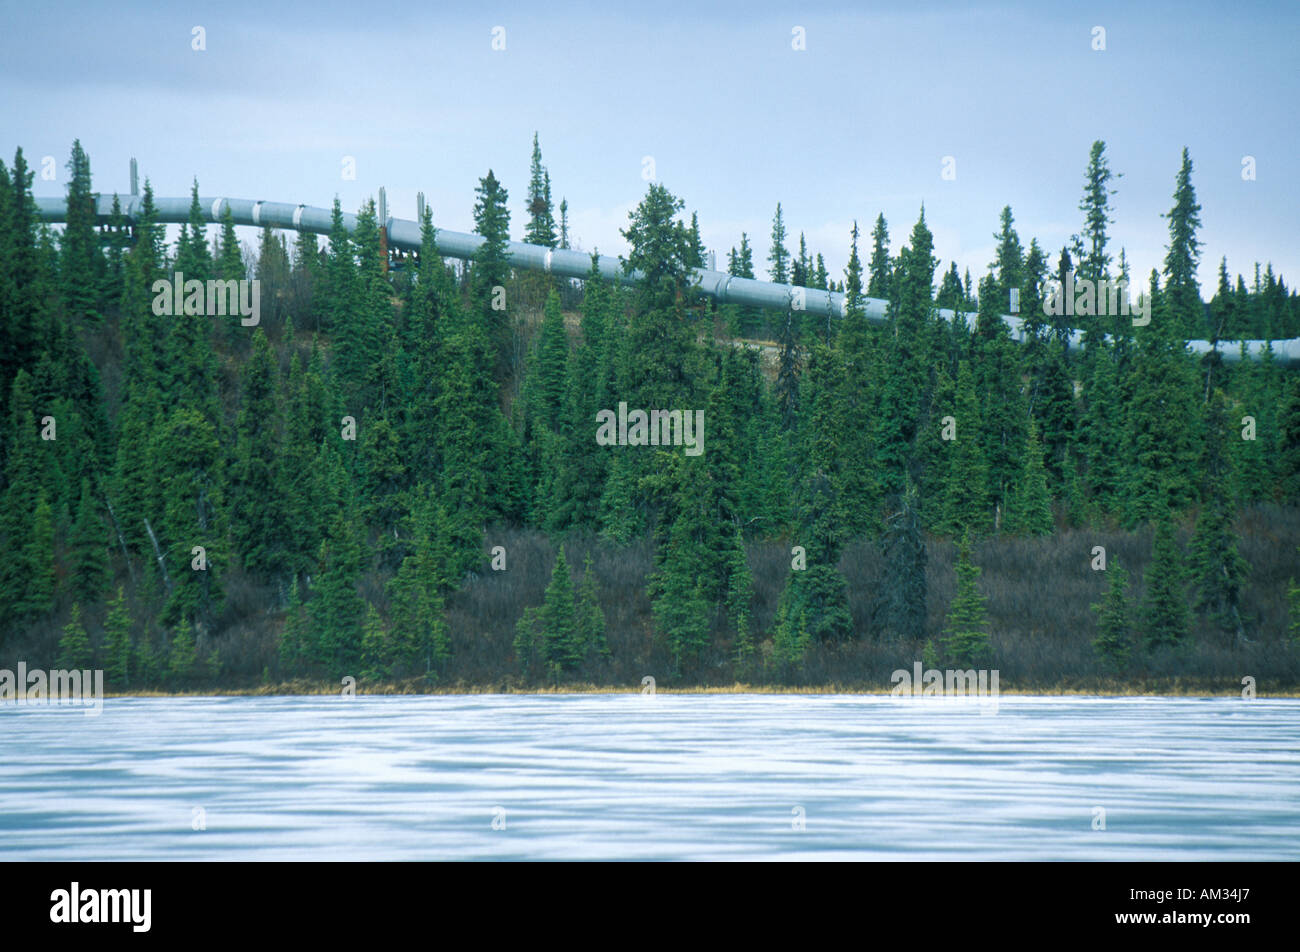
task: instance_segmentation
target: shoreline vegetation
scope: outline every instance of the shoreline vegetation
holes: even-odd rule
[[[194,181],[188,222],[169,232],[146,177],[134,219],[97,220],[89,156],[73,142],[63,229],[40,222],[22,150],[0,172],[0,668],[102,669],[110,692],[335,694],[350,676],[358,693],[635,692],[649,675],[659,692],[890,693],[896,669],[996,670],[1005,694],[1224,695],[1300,687],[1300,377],[1265,346],[1258,359],[1224,360],[1245,341],[1300,337],[1300,297],[1267,262],[1235,275],[1220,256],[1216,286],[1200,287],[1201,222],[1190,154],[1170,155],[1169,255],[1144,277],[1109,236],[1117,178],[1099,140],[1083,169],[1082,230],[1058,251],[1018,233],[1010,205],[999,215],[996,258],[982,276],[939,261],[924,206],[906,234],[879,214],[842,236],[850,255],[841,281],[776,209],[769,238],[740,234],[725,267],[737,279],[766,275],[791,289],[790,307],[765,310],[703,298],[691,276],[707,260],[698,217],[660,181],[651,181],[626,225],[628,286],[600,276],[569,280],[512,267],[510,193],[490,169],[472,196],[478,255],[471,263],[442,258],[430,208],[422,209],[420,253],[391,254],[374,201],[363,204],[349,233],[337,198],[328,239],[264,229],[246,249],[230,215],[209,223]],[[569,248],[567,228],[535,135],[522,237],[534,246]],[[201,299],[208,280],[250,284],[251,321]],[[844,293],[840,317],[800,309],[798,288]],[[1094,312],[1093,288],[1120,296],[1118,311]],[[1073,307],[1052,307],[1057,286],[1084,295]],[[1215,340],[1223,350],[1194,355],[1191,340]],[[177,314],[178,275],[195,285]],[[885,302],[883,322],[869,320],[867,301]]]

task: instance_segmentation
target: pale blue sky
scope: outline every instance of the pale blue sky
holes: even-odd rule
[[[952,258],[978,278],[991,260],[1000,207],[1010,203],[1024,244],[1034,235],[1054,254],[1082,222],[1077,208],[1090,143],[1102,137],[1117,172],[1113,253],[1123,244],[1141,276],[1163,259],[1168,211],[1182,146],[1190,148],[1203,222],[1202,284],[1212,284],[1220,254],[1249,279],[1253,261],[1270,261],[1293,285],[1300,270],[1300,150],[1296,149],[1300,7],[1294,3],[1086,4],[956,3],[799,4],[795,3],[477,4],[445,10],[438,4],[275,4],[224,0],[155,11],[147,4],[4,3],[0,38],[0,149],[7,163],[18,144],[36,167],[45,154],[58,158],[59,182],[36,181],[37,195],[61,194],[69,145],[78,136],[89,153],[98,190],[126,190],[132,154],[160,195],[185,194],[194,175],[205,194],[328,205],[337,193],[348,211],[384,184],[393,214],[413,219],[416,189],[425,190],[439,226],[469,231],[476,180],[491,166],[510,190],[513,237],[522,236],[532,132],[538,130],[556,201],[567,196],[575,243],[611,254],[626,250],[618,231],[645,188],[642,157],[653,155],[658,178],[700,215],[704,240],[720,257],[748,231],[764,263],[773,208],[781,200],[794,247],[801,229],[839,277],[855,216],[865,233],[883,210],[897,251],[924,204],[943,269]],[[357,181],[341,179],[343,156],[356,157]],[[1241,180],[1245,155],[1257,159],[1257,181]],[[206,51],[190,48],[195,25],[206,28]],[[1092,27],[1106,29],[1106,51],[1092,50]],[[956,181],[941,180],[941,161],[956,158]],[[505,27],[506,50],[491,49],[494,26]],[[807,50],[792,50],[793,27],[805,29]]]

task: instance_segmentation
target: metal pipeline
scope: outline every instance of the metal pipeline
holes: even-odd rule
[[[723,271],[694,269],[694,276],[701,292],[718,301],[775,310],[790,310],[843,317],[846,311],[846,294],[732,276]],[[219,224],[227,207],[235,224],[328,234],[332,224],[332,210],[320,207],[243,199],[199,197],[205,222]],[[507,249],[513,267],[551,273],[567,278],[583,279],[590,274],[593,255],[570,249],[557,249],[511,241]],[[462,259],[474,259],[483,240],[479,235],[436,229],[436,244],[440,256]],[[421,248],[420,223],[388,216],[378,223],[386,229],[389,247],[409,251]],[[142,212],[143,196],[138,194],[98,195],[96,212],[99,224],[108,222],[116,196],[124,222],[134,223]],[[154,197],[155,219],[160,224],[188,223],[192,198]],[[1226,363],[1239,361],[1244,343],[1247,357],[1259,361],[1265,352],[1268,341],[1219,341],[1219,354]],[[634,284],[642,277],[639,273],[625,274],[619,259],[606,255],[596,257],[597,273],[611,282]],[[35,198],[37,216],[44,222],[66,222],[66,198]],[[1283,366],[1300,366],[1300,338],[1272,341],[1273,357]],[[869,321],[885,321],[887,301],[865,297],[862,304]],[[1013,338],[1023,342],[1024,334],[1019,317],[1003,315]],[[1208,340],[1190,340],[1186,346],[1195,354],[1206,354],[1213,348]],[[342,223],[350,235],[356,231],[357,216],[352,213],[342,213]],[[1082,348],[1082,332],[1075,329],[1066,345],[1070,350]],[[959,315],[950,309],[936,309],[941,317],[951,322]]]

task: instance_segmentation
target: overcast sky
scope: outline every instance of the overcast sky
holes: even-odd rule
[[[136,156],[158,195],[186,194],[195,175],[202,193],[328,206],[336,194],[349,212],[385,185],[392,215],[414,219],[416,190],[425,191],[439,227],[470,231],[476,181],[491,167],[510,191],[512,237],[522,237],[532,133],[538,131],[556,202],[567,196],[574,245],[617,255],[627,248],[618,232],[645,191],[645,156],[653,157],[656,177],[699,214],[704,241],[723,256],[747,231],[764,268],[774,205],[782,201],[793,250],[801,230],[839,278],[854,217],[866,234],[879,211],[888,219],[894,251],[906,240],[923,202],[943,269],[954,259],[978,279],[992,259],[999,210],[1010,203],[1024,245],[1034,236],[1054,254],[1082,224],[1079,203],[1090,143],[1103,138],[1115,172],[1113,254],[1124,245],[1138,275],[1162,262],[1181,148],[1189,147],[1203,223],[1202,285],[1211,294],[1220,255],[1249,281],[1254,261],[1269,262],[1293,285],[1300,270],[1300,155],[1297,142],[1299,4],[1291,3],[1070,4],[1065,11],[1021,3],[707,4],[701,2],[469,4],[446,10],[436,3],[190,3],[160,13],[143,4],[6,3],[0,33],[0,142],[6,164],[19,144],[37,171],[37,195],[63,194],[70,143],[80,137],[100,191],[127,190],[129,157]],[[58,181],[41,181],[38,163],[46,154],[57,157]],[[1254,156],[1257,180],[1242,178],[1244,156]],[[355,157],[356,181],[342,178],[345,156]],[[941,178],[945,155],[955,159],[955,181]],[[494,27],[504,27],[505,50],[493,50]],[[1105,51],[1092,49],[1097,26],[1105,28]],[[205,33],[206,50],[193,50],[195,26]],[[795,27],[803,27],[806,49],[794,50]]]

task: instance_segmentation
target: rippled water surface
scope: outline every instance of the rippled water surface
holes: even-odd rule
[[[995,713],[981,713],[973,702],[879,697],[630,694],[589,696],[109,699],[98,718],[69,709],[0,707],[0,859],[767,859],[1300,859],[1300,700],[1002,698]]]

